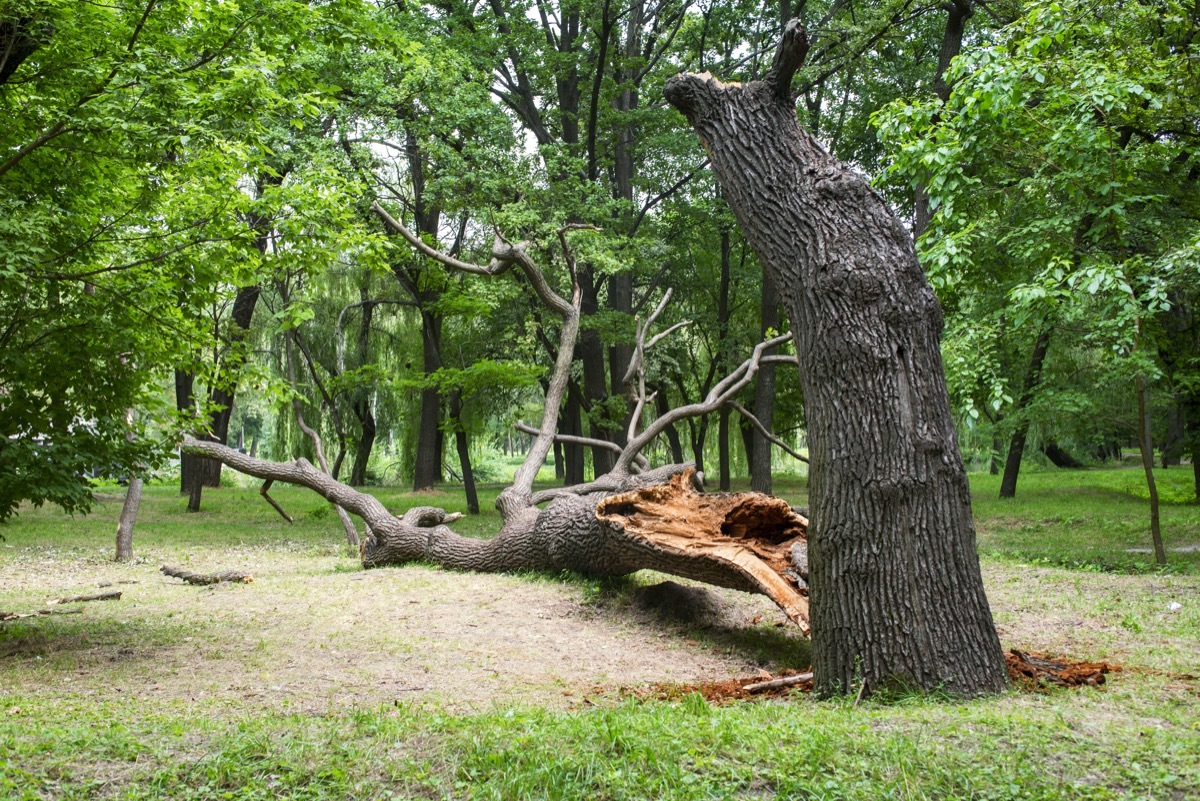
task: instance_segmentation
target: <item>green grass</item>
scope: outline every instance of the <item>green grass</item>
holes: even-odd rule
[[[999,477],[983,474],[971,475],[973,508],[977,524],[979,551],[986,557],[1075,568],[1134,572],[1156,570],[1150,536],[1149,507],[1144,474],[1140,467],[1107,469],[1022,471],[1015,498],[999,499]],[[1200,545],[1200,505],[1194,503],[1192,470],[1188,467],[1154,471],[1160,495],[1161,528],[1171,570],[1194,573],[1200,570],[1200,547],[1178,551]]]
[[[346,799],[399,797],[608,799],[777,798],[829,799],[924,798],[1023,799],[1188,798],[1200,789],[1195,705],[1142,685],[1135,690],[1061,691],[1045,696],[1011,696],[968,703],[904,698],[895,703],[797,700],[713,709],[696,695],[675,703],[621,702],[581,712],[551,712],[526,708],[471,715],[448,715],[436,709],[400,705],[320,717],[277,713],[232,718],[198,704],[179,709],[92,703],[84,698],[7,698],[0,726],[0,797],[15,799],[114,797],[124,799]]]
[[[1200,684],[1157,673],[1129,669],[1106,686],[1036,695],[1016,693],[970,702],[933,698],[819,702],[809,697],[714,708],[695,695],[678,702],[639,702],[607,694],[576,710],[506,705],[463,714],[429,702],[312,711],[138,693],[139,667],[118,662],[90,678],[131,690],[128,702],[109,686],[67,681],[77,674],[74,652],[88,647],[170,649],[229,622],[180,622],[172,605],[147,603],[131,618],[108,613],[23,620],[0,628],[0,687],[20,688],[0,696],[0,799],[276,799],[475,798],[635,799],[782,798],[811,799],[1180,799],[1200,797]],[[1014,500],[996,500],[997,478],[972,475],[973,498],[989,591],[1006,643],[1163,670],[1200,670],[1200,555],[1173,552],[1166,576],[1126,548],[1148,547],[1145,492],[1137,470],[1026,472]],[[251,490],[225,489],[206,492],[202,514],[189,515],[174,488],[151,487],[144,503],[134,548],[148,557],[218,565],[224,553],[283,553],[312,566],[311,576],[355,570],[326,503],[307,492],[279,486],[273,494],[298,520],[290,527]],[[54,570],[57,563],[106,565],[120,500],[114,495],[91,517],[73,518],[51,509],[29,510],[1,530],[0,569]],[[1174,502],[1163,506],[1163,528],[1169,547],[1200,543],[1200,507]],[[374,490],[393,510],[424,503],[465,511],[461,495],[450,488],[432,494]],[[636,582],[605,582],[569,576],[583,602],[620,605]],[[484,535],[498,526],[493,487],[484,492],[485,514],[455,525],[463,532]],[[717,643],[735,649],[771,648],[770,634],[749,627],[744,640]],[[1190,471],[1161,471],[1165,494],[1181,493]],[[0,587],[0,608],[26,608],[31,599]],[[268,577],[254,592],[298,592],[302,588]],[[802,483],[786,483],[779,493],[798,505],[806,502]],[[269,670],[272,653],[252,654]],[[560,581],[560,577],[530,576],[523,580]]]

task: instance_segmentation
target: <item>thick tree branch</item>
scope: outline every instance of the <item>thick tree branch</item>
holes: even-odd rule
[[[795,73],[803,64],[809,48],[807,34],[800,20],[796,18],[791,20],[785,27],[771,66],[764,80],[773,90],[777,98],[786,102],[792,102],[790,83]]]
[[[263,460],[243,454],[235,449],[213,442],[199,440],[185,435],[182,445],[182,452],[195,456],[217,460],[239,472],[265,480],[277,481],[305,487],[317,493],[332,503],[346,509],[364,520],[372,528],[385,524],[392,519],[392,515],[377,499],[332,479],[305,459],[301,458],[289,463],[280,463]]]

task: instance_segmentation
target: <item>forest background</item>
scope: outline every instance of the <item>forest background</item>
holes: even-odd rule
[[[527,439],[513,424],[537,418],[558,332],[520,281],[483,282],[451,273],[398,240],[370,208],[376,199],[438,249],[477,258],[497,234],[532,241],[547,265],[562,264],[556,230],[567,224],[601,229],[573,234],[585,314],[559,433],[621,443],[632,407],[624,380],[638,324],[671,289],[662,325],[691,321],[654,351],[646,377],[660,410],[698,400],[762,338],[786,327],[776,293],[738,231],[694,134],[661,96],[665,79],[687,69],[749,80],[764,75],[783,19],[801,17],[813,44],[797,82],[800,121],[836,156],[874,178],[877,190],[913,224],[923,263],[946,312],[943,352],[964,455],[974,468],[1005,472],[1000,494],[1013,494],[1023,455],[1067,466],[1120,458],[1123,447],[1143,445],[1164,465],[1200,462],[1200,237],[1196,10],[1181,2],[882,3],[596,2],[387,3],[181,0],[120,5],[18,0],[0,10],[0,188],[0,517],[13,515],[23,500],[85,512],[92,502],[90,476],[175,479],[172,456],[181,431],[193,431],[271,458],[316,457],[304,420],[321,434],[332,473],[352,483],[433,484],[506,480]],[[730,407],[670,429],[653,448],[673,461],[693,460],[722,489],[738,474],[769,492],[773,473],[803,473],[803,464],[774,449]],[[803,405],[795,372],[766,366],[740,403],[797,452],[804,453]],[[610,469],[611,449],[558,443],[553,458],[554,477],[574,484]],[[220,484],[219,465],[184,457],[178,477],[182,491]]]

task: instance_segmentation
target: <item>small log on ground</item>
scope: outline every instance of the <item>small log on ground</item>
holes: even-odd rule
[[[111,591],[97,594],[66,597],[47,602],[51,605],[56,605],[72,603],[82,603],[96,601],[120,600],[123,593],[122,591]]]
[[[742,689],[748,693],[757,693],[799,685],[812,682],[813,678],[813,672],[807,672],[792,676],[768,680],[752,684],[745,685]]]
[[[80,614],[84,612],[84,608],[80,607],[73,609],[44,609],[29,613],[0,612],[0,622],[5,622],[34,617],[53,615]]]
[[[186,583],[197,585],[210,585],[224,582],[253,583],[252,575],[242,571],[230,570],[204,574],[189,571],[167,565],[163,565],[160,570],[165,575],[182,579]]]

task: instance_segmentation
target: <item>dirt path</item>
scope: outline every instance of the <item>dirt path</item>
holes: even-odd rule
[[[31,611],[51,598],[93,592],[100,583],[126,591],[121,601],[88,604],[84,614],[9,622],[0,634],[0,668],[10,691],[111,697],[203,700],[322,712],[332,708],[416,700],[434,701],[452,710],[525,702],[564,707],[577,704],[598,685],[609,688],[663,681],[697,681],[807,666],[807,646],[792,627],[775,627],[784,617],[767,599],[730,591],[676,585],[641,586],[666,577],[644,577],[607,594],[580,580],[453,573],[418,566],[370,571],[357,570],[354,560],[259,549],[233,549],[212,564],[213,551],[195,551],[189,570],[248,569],[256,578],[251,585],[188,586],[158,574],[160,561],[180,562],[180,554],[154,554],[144,563],[124,567],[79,554],[29,551],[0,565],[0,611]]]

